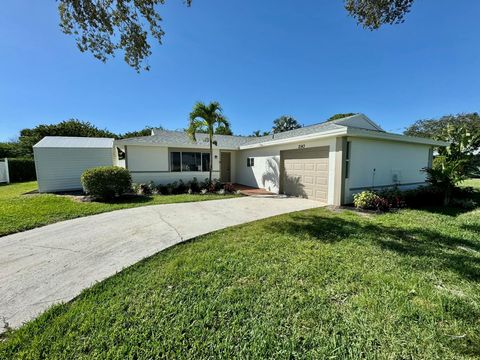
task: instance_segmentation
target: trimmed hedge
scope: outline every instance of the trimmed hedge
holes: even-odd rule
[[[389,188],[378,191],[369,190],[353,195],[355,207],[362,209],[382,211],[387,211],[391,209],[398,209],[406,207],[411,208],[418,208],[439,207],[443,206],[445,194],[444,190],[432,185],[422,186],[415,189],[406,190],[402,191],[397,188]],[[476,202],[473,200],[474,188],[460,188],[456,187],[453,192],[452,206],[463,208],[473,208],[477,206]]]
[[[97,167],[85,170],[81,177],[81,181],[84,191],[88,194],[95,197],[106,199],[112,198],[116,196],[120,196],[124,194],[132,191],[132,181],[130,173],[127,169],[115,166],[106,166],[102,167]]]
[[[25,158],[8,158],[8,163],[10,182],[18,182],[31,181],[36,180],[36,176],[35,163],[33,159]]]

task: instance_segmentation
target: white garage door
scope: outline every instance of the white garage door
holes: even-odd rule
[[[310,148],[294,150],[282,151],[281,156],[282,186],[283,192],[288,195],[302,197],[316,200],[327,203],[328,185],[328,167],[329,147],[317,147],[315,148]]]

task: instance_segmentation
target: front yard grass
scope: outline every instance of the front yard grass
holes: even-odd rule
[[[235,196],[236,195],[218,195],[214,194],[202,195],[156,195],[149,197],[126,198],[112,203],[104,202],[79,202],[72,197],[49,194],[23,194],[37,190],[37,182],[20,183],[0,186],[0,236],[30,229],[40,226],[64,220],[126,208],[151,205],[223,199]]]
[[[335,212],[323,208],[289,214],[223,230],[171,248],[133,266],[85,291],[70,303],[55,306],[37,319],[10,333],[0,347],[0,358],[47,358],[70,359],[94,358],[139,359],[162,358],[293,358],[472,359],[480,357],[480,210],[466,211],[439,208],[429,211],[407,210],[381,215],[360,215],[349,211]]]

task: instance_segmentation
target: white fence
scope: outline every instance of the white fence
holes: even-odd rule
[[[6,157],[5,159],[1,160],[0,161],[0,183],[9,183],[10,181],[9,177],[8,160]]]

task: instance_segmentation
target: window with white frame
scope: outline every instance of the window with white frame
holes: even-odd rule
[[[210,153],[192,152],[174,152],[176,151],[170,153],[170,172],[190,172],[209,171],[210,163]]]
[[[252,157],[248,157],[247,160],[247,167],[253,167],[254,165],[254,158]]]

